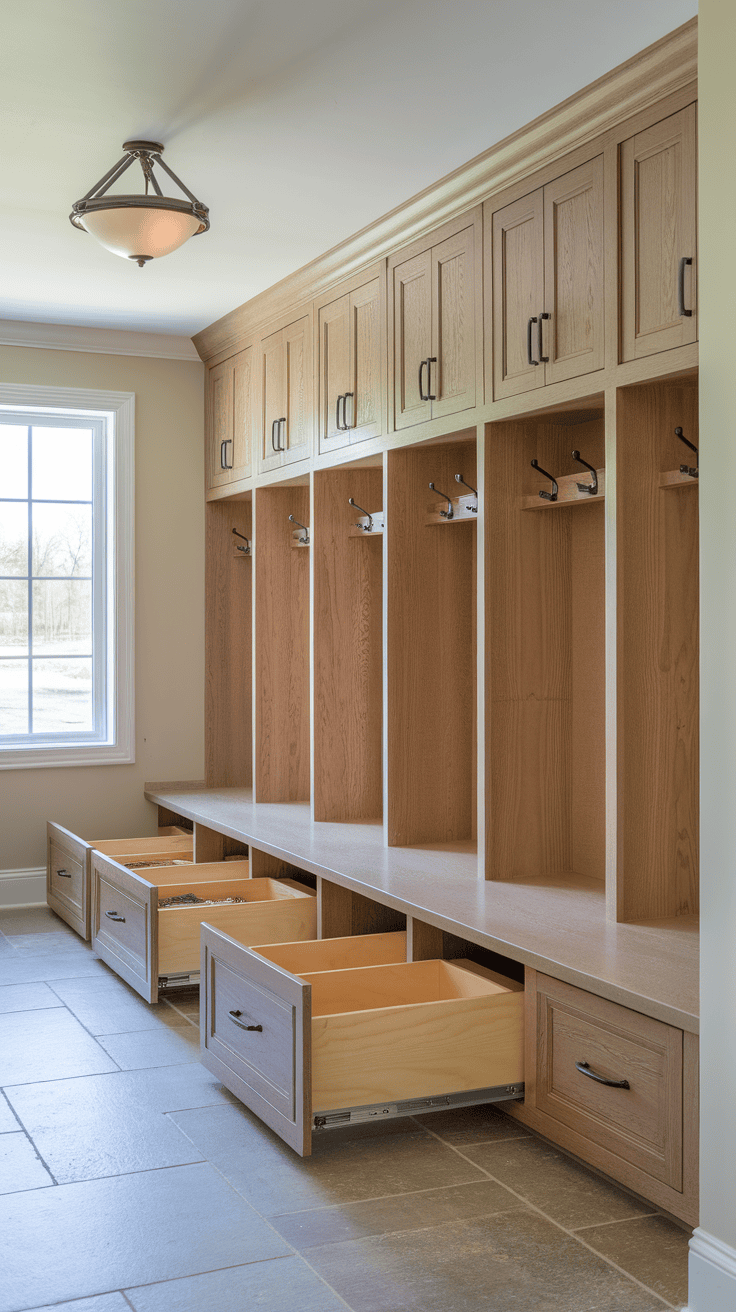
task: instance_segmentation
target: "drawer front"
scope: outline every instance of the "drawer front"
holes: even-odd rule
[[[675,1189],[682,1188],[682,1031],[552,979],[539,974],[537,1000],[537,1108]]]
[[[309,1060],[311,1015],[311,986],[255,953],[208,924],[203,924],[201,941],[200,1008],[201,1061],[243,1102],[302,1156],[311,1150],[311,1096]],[[261,1030],[247,1030],[247,1025],[261,1025]]]
[[[94,850],[91,859],[91,875],[93,910],[92,921],[92,944],[99,956],[139,992],[149,1002],[156,1001],[158,992],[157,889],[145,880]]]
[[[89,848],[87,842],[52,822],[47,822],[47,901],[50,907],[84,938],[88,939],[90,935],[89,914]]]

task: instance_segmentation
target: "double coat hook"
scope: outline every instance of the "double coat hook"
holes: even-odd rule
[[[582,458],[578,450],[573,450],[571,454],[573,459],[590,471],[592,478],[591,484],[575,483],[579,491],[594,496],[598,494],[598,478],[596,469]]]
[[[465,481],[462,474],[455,474],[455,482],[466,487],[476,498],[476,506],[468,505],[467,509],[472,513],[477,514],[478,512],[478,494],[477,490]]]
[[[531,467],[548,479],[549,479],[552,485],[552,491],[540,490],[539,497],[552,502],[556,502],[558,498],[558,483],[554,477],[542,469],[536,458],[531,460]]]
[[[448,520],[452,520],[454,517],[454,512],[451,498],[437,489],[435,486],[434,482],[429,482],[428,488],[447,501],[448,507],[447,511],[441,508],[439,512],[440,516]]]
[[[370,513],[359,506],[351,496],[349,499],[349,505],[357,510],[368,519],[368,524],[365,525],[356,520],[355,527],[365,532],[369,533],[373,531],[373,517]]]
[[[247,555],[251,555],[251,540],[242,534],[234,527],[232,529],[232,534],[242,539],[242,541],[247,545],[243,546],[235,544],[238,551]]]
[[[305,546],[310,544],[309,530],[308,527],[296,520],[292,513],[288,517],[290,522],[294,524],[299,528],[303,530],[305,536],[297,539],[298,543]]]
[[[698,478],[699,474],[699,453],[698,448],[687,439],[684,435],[681,427],[676,427],[674,431],[676,436],[695,454],[696,460],[695,466],[689,466],[685,464],[680,464],[680,472],[687,474],[693,478]]]

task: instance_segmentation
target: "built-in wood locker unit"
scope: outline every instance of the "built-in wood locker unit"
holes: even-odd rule
[[[255,801],[272,802],[310,801],[310,701],[309,540],[310,495],[308,478],[301,483],[257,488],[255,494],[254,564],[256,581],[254,650],[255,656],[255,706],[254,791]]]
[[[494,201],[486,202],[486,278],[492,283],[493,335],[486,340],[487,386],[497,400],[602,369],[604,360],[604,161],[600,154],[551,182],[499,209]]]
[[[207,491],[249,477],[252,471],[253,434],[256,420],[257,384],[254,347],[250,343],[233,356],[207,371],[206,423],[206,485]]]
[[[205,516],[207,567],[205,581],[205,778],[209,786],[250,786],[252,782],[253,725],[252,720],[252,520],[250,499],[232,499],[206,503]]]
[[[698,447],[697,379],[682,377],[619,389],[616,398],[617,563],[618,846],[616,868],[616,913],[620,920],[652,920],[692,914],[698,911],[699,646],[698,489],[698,455],[677,434]]]
[[[693,103],[622,142],[621,151],[621,360],[629,361],[697,341],[697,314],[696,107]]]
[[[475,407],[481,392],[481,298],[478,293],[481,238],[481,212],[479,208],[434,233],[431,243],[420,241],[389,258],[390,309],[389,320],[394,429],[404,429],[432,418],[442,418]]]
[[[458,440],[399,449],[388,453],[386,520],[387,576],[387,836],[389,845],[408,846],[420,843],[474,843],[477,838],[476,780],[477,734],[476,699],[476,628],[477,498],[469,488],[478,488],[475,432],[460,435]]]
[[[602,398],[591,398],[581,410],[490,424],[486,440],[486,649],[488,668],[486,750],[487,814],[486,876],[491,879],[544,879],[572,874],[605,881],[605,715],[604,426]]]
[[[314,581],[313,623],[314,699],[314,819],[335,821],[374,820],[382,817],[383,483],[383,459],[379,455],[373,467],[346,467],[314,473],[314,526],[313,559]]]

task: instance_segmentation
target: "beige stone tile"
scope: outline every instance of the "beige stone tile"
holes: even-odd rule
[[[153,1030],[163,1027],[178,1028],[186,1022],[164,1003],[148,1004],[132,988],[114,976],[102,979],[88,978],[54,981],[52,990],[93,1036]]]
[[[3,1092],[0,1092],[0,1135],[4,1134],[17,1132],[21,1128],[18,1123]]]
[[[286,1212],[451,1185],[482,1179],[481,1172],[409,1120],[361,1127],[359,1132],[331,1130],[314,1137],[312,1157],[301,1158],[240,1104],[173,1114],[172,1118],[204,1154],[263,1215],[282,1214]]]
[[[309,1263],[356,1312],[662,1312],[662,1301],[616,1271],[546,1219],[523,1208],[512,1212],[312,1248],[308,1252]]]
[[[45,906],[30,908],[0,909],[0,931],[7,936],[26,934],[39,934],[65,932],[79,940],[79,936],[49,907]]]
[[[492,1104],[484,1104],[479,1106],[441,1111],[415,1116],[417,1122],[449,1143],[460,1146],[465,1144],[523,1138],[529,1136],[526,1129]]]
[[[621,1222],[606,1226],[590,1227],[580,1230],[579,1237],[676,1307],[688,1302],[688,1244],[690,1233],[664,1217],[658,1215]]]
[[[126,1295],[135,1312],[251,1312],[327,1312],[345,1312],[345,1305],[299,1257],[290,1256],[209,1273],[137,1289],[126,1289]]]
[[[59,998],[46,983],[31,983],[0,986],[0,1014],[58,1007],[63,1005]]]
[[[0,1195],[10,1194],[19,1191],[40,1189],[53,1184],[53,1180],[34,1150],[33,1146],[27,1137],[16,1124],[16,1133],[0,1134]]]
[[[0,1086],[10,1086],[57,1078],[61,1078],[100,1073],[117,1069],[115,1063],[109,1056],[65,1008],[48,1009],[0,1015]]]
[[[129,1312],[129,1305],[120,1292],[116,1292],[86,1299],[75,1300],[61,1304],[57,1303],[52,1306],[47,1304],[42,1308],[30,1309],[30,1312]]]
[[[0,1198],[0,1229],[4,1243],[3,1276],[0,1286],[0,1312],[10,1312],[92,1296],[289,1254],[289,1248],[209,1164],[196,1164],[15,1194]]]
[[[623,1191],[608,1183],[539,1139],[531,1136],[522,1140],[464,1146],[461,1151],[471,1160],[554,1220],[571,1229],[579,1226],[629,1218],[651,1211],[651,1207],[637,1201]]]
[[[182,1064],[188,1061],[199,1061],[199,1032],[185,1022],[181,1022],[177,1027],[160,1024],[156,1029],[133,1032],[99,1035],[97,1040],[123,1070],[129,1070]]]
[[[22,956],[34,956],[52,953],[72,953],[83,954],[91,952],[91,946],[70,929],[59,929],[41,933],[25,933],[7,936],[7,941],[13,949]]]
[[[271,1222],[283,1237],[299,1251],[304,1253],[311,1247],[363,1238],[372,1235],[424,1228],[450,1221],[463,1220],[521,1208],[518,1200],[502,1186],[490,1181],[479,1181],[442,1189],[432,1189],[332,1207],[307,1210],[271,1217]]]
[[[101,978],[108,977],[111,973],[104,963],[89,950],[79,951],[75,950],[66,952],[51,952],[37,955],[14,952],[0,956],[0,987],[8,985],[94,976]]]

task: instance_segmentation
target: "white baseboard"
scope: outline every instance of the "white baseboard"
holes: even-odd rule
[[[9,870],[0,870],[0,908],[5,909],[42,905],[46,905],[46,867]]]
[[[689,1302],[684,1312],[736,1312],[736,1250],[697,1227],[689,1244]]]

